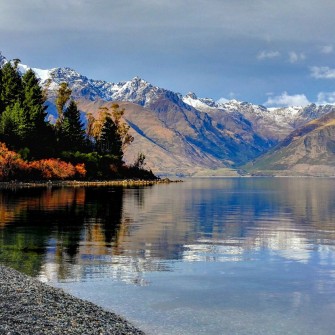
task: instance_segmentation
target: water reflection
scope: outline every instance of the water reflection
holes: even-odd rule
[[[0,194],[1,225],[0,236],[1,245],[0,252],[1,259],[12,266],[33,275],[37,275],[43,265],[53,259],[53,268],[57,264],[59,278],[64,278],[68,276],[68,264],[75,264],[82,244],[89,245],[91,241],[96,242],[103,249],[117,239],[120,229],[122,210],[122,200],[123,192],[122,188],[116,189],[111,192],[107,192],[101,199],[101,194],[93,189],[77,188],[61,188],[39,189],[30,189],[2,190]]]
[[[306,264],[317,264],[319,268],[334,266],[335,226],[334,179],[273,179],[252,178],[248,179],[220,179],[212,180],[202,179],[185,182],[181,184],[162,185],[143,188],[59,188],[0,190],[0,260],[29,274],[37,276],[46,281],[89,280],[93,278],[112,278],[142,285],[148,285],[145,272],[174,271],[174,264],[169,261],[237,262],[257,260],[263,257],[277,261],[279,257],[288,261]]]

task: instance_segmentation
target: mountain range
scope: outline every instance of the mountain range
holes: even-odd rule
[[[335,106],[331,105],[318,106],[314,104],[304,107],[268,108],[250,103],[234,100],[215,101],[209,98],[198,98],[193,92],[185,95],[155,86],[139,77],[126,81],[116,83],[90,79],[72,69],[66,67],[46,70],[32,68],[40,79],[40,84],[48,89],[49,120],[53,121],[56,116],[54,101],[58,85],[62,82],[67,82],[72,91],[72,97],[76,100],[85,121],[85,112],[98,113],[100,107],[109,107],[113,103],[117,103],[125,109],[124,120],[130,127],[130,131],[135,140],[125,151],[125,162],[132,163],[140,151],[146,156],[146,167],[159,175],[237,175],[241,173],[281,175],[285,174],[302,175],[335,175],[334,162],[335,146],[333,129],[335,122]],[[30,67],[19,63],[19,71],[23,73]],[[8,60],[0,54],[0,65]]]
[[[271,150],[254,161],[247,164],[246,168],[254,174],[266,175],[288,175],[333,176],[335,175],[335,109],[333,111],[322,116],[307,123],[290,133],[287,137]]]

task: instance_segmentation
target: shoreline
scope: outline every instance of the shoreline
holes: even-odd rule
[[[126,187],[137,186],[150,186],[158,184],[166,184],[173,183],[182,182],[182,180],[171,180],[167,178],[162,179],[152,180],[140,180],[134,179],[114,180],[90,181],[64,180],[66,181],[21,181],[13,180],[15,181],[0,182],[0,189],[6,188],[27,187],[27,188],[32,187],[79,187],[88,186],[86,187],[95,186],[122,186]]]
[[[22,335],[27,334],[39,334],[43,335],[56,334],[79,335],[83,334],[102,335],[112,334],[119,335],[145,335],[144,332],[136,328],[126,320],[114,313],[106,310],[92,303],[74,297],[60,289],[54,288],[35,279],[10,268],[0,264],[0,334]]]

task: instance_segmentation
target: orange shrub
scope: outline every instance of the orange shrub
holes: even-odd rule
[[[87,172],[84,163],[75,165],[56,159],[52,158],[29,162],[24,161],[17,153],[8,149],[5,144],[0,142],[0,181],[15,179],[68,179],[76,176],[79,178],[84,178]]]
[[[21,159],[20,155],[15,152],[8,149],[5,144],[0,142],[0,180],[4,180],[20,178],[25,177],[29,172],[30,168],[28,163]]]
[[[67,179],[73,177],[76,173],[76,169],[71,163],[67,163],[58,159],[51,158],[49,159],[44,159],[36,161],[31,162],[30,165],[31,168],[40,174],[43,179]]]
[[[76,174],[79,178],[84,178],[86,175],[87,171],[85,167],[85,164],[83,163],[79,164],[78,164],[75,166]]]

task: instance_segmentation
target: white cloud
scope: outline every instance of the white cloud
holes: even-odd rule
[[[332,104],[332,105],[335,104],[335,92],[320,92],[317,97],[317,104],[321,105]]]
[[[335,79],[335,69],[334,69],[327,67],[321,67],[315,66],[310,68],[311,74],[312,77],[318,79]]]
[[[329,54],[333,53],[334,50],[333,45],[325,45],[320,48],[321,53],[325,54]]]
[[[278,107],[297,106],[304,106],[302,107],[309,105],[310,103],[306,96],[303,94],[289,95],[286,91],[281,94],[282,95],[269,97],[267,101],[263,104],[266,106],[271,107]]]
[[[257,58],[258,60],[271,59],[275,58],[280,56],[280,53],[277,51],[267,51],[263,50],[258,53]]]
[[[227,99],[223,97],[219,98],[216,102],[218,104],[224,104],[230,101],[228,100],[230,99]]]
[[[289,62],[293,64],[294,63],[298,63],[296,62],[302,61],[306,59],[306,57],[304,53],[297,53],[293,51],[291,52],[289,52]]]

